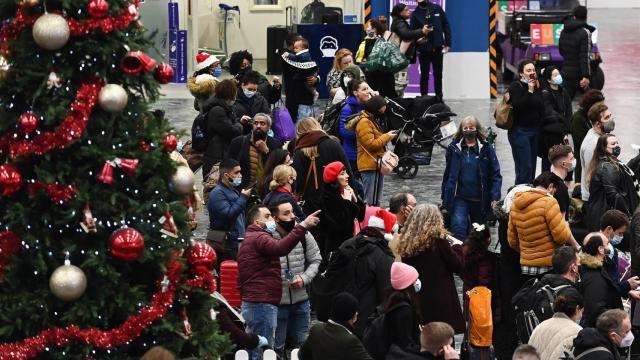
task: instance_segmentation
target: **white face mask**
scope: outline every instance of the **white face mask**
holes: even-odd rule
[[[343,83],[345,87],[348,87],[348,83],[353,79],[350,77],[345,76],[343,79]]]
[[[416,293],[419,293],[421,289],[422,285],[421,287],[421,280],[419,279],[417,279],[413,286],[414,286],[414,289]]]
[[[620,347],[622,348],[626,348],[631,346],[634,340],[634,336],[632,332],[633,331],[629,331],[621,341]]]

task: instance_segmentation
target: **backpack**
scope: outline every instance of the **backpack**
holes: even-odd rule
[[[592,353],[597,352],[606,352],[610,354],[612,354],[610,350],[603,346],[598,346],[585,351],[576,357],[574,354],[575,348],[574,348],[569,352],[565,351],[564,356],[560,359],[565,360],[579,360],[584,357]]]
[[[362,341],[363,345],[371,357],[375,360],[384,360],[391,346],[389,330],[385,320],[388,313],[405,306],[411,306],[405,302],[400,302],[392,307],[386,312],[379,307],[376,310],[369,318],[367,321],[367,326],[363,333]]]
[[[466,292],[468,298],[469,332],[469,341],[473,346],[482,347],[488,347],[492,345],[493,325],[493,320],[491,306],[491,299],[492,295],[491,290],[484,286],[477,286]]]
[[[522,343],[527,343],[535,327],[543,321],[552,317],[553,313],[552,305],[556,296],[560,290],[570,287],[572,285],[563,285],[555,287],[542,284],[540,280],[536,279],[529,279],[512,298],[512,304],[514,308],[517,334]]]
[[[324,113],[319,116],[318,120],[322,127],[322,128],[327,134],[335,136],[341,139],[340,134],[340,127],[339,125],[341,113],[342,110],[346,104],[346,99],[334,104],[333,104],[326,109]],[[353,115],[349,116],[345,121],[350,120],[351,117],[358,114],[352,105],[350,105]]]
[[[504,95],[502,99],[496,108],[494,113],[495,123],[496,127],[506,130],[510,130],[513,125],[513,109],[511,105],[507,101]]]
[[[209,140],[209,138],[206,132],[206,127],[207,113],[200,112],[196,117],[193,122],[191,129],[191,145],[192,149],[199,152],[203,152],[206,150]]]

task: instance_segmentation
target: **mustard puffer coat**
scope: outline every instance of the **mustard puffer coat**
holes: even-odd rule
[[[508,241],[510,246],[520,253],[520,265],[540,267],[551,266],[551,258],[555,249],[565,244],[571,237],[571,232],[568,224],[563,217],[556,199],[543,190],[537,188],[517,194],[509,215],[508,234]]]
[[[377,171],[377,159],[383,156],[385,152],[385,146],[392,139],[389,135],[381,132],[376,123],[366,111],[361,111],[360,115],[351,120],[345,127],[350,130],[356,132],[357,148],[357,165],[359,171]]]

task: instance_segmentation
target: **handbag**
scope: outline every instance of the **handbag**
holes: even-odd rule
[[[295,136],[295,125],[293,120],[287,108],[282,104],[276,107],[273,111],[273,125],[272,129],[276,138],[282,142],[286,142],[292,140]]]
[[[193,172],[196,172],[203,165],[204,157],[204,153],[194,150],[192,144],[192,140],[188,140],[183,147],[179,153],[187,160],[188,165]]]
[[[366,70],[370,72],[378,71],[382,71],[395,73],[407,67],[409,63],[409,61],[403,53],[401,48],[389,41],[386,41],[379,37],[375,42],[366,63]]]
[[[511,105],[507,101],[504,95],[502,99],[498,105],[494,113],[495,125],[499,128],[507,130],[511,129],[513,125],[513,109]]]
[[[228,238],[228,232],[220,230],[209,230],[207,234],[207,239],[206,237],[207,242],[211,245],[218,254],[225,250],[227,238]]]
[[[399,157],[392,151],[387,150],[381,157],[377,158],[370,153],[361,145],[360,146],[372,159],[376,160],[379,172],[383,175],[387,175],[391,174],[398,165],[399,161]]]

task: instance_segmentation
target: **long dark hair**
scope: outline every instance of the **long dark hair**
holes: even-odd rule
[[[394,290],[390,292],[384,305],[385,312],[387,312],[396,305],[403,302],[408,302],[411,306],[414,312],[417,316],[418,324],[423,324],[420,303],[418,296],[413,286],[411,286],[406,289],[402,290]],[[405,324],[408,326],[413,326],[410,324]]]
[[[466,254],[470,255],[487,251],[489,243],[487,240],[490,240],[490,230],[486,224],[478,224],[474,223],[472,229],[465,242],[464,248]]]
[[[599,137],[594,152],[591,162],[589,163],[586,175],[587,175],[587,180],[590,181],[593,174],[596,170],[599,165],[604,161],[611,161],[612,163],[616,163],[612,155],[607,152],[608,140],[612,137],[616,136],[612,134],[604,134]]]
[[[273,178],[273,171],[276,166],[283,164],[286,158],[290,154],[287,150],[283,149],[276,149],[270,152],[264,166],[264,176],[263,180],[259,185],[259,191],[267,188]]]

